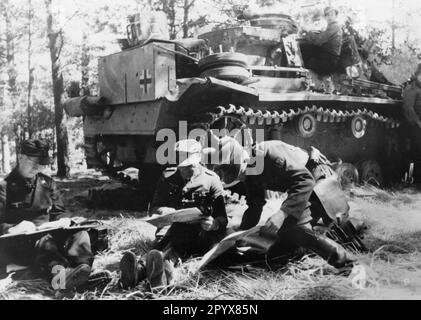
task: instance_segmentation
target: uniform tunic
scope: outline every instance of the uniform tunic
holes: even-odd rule
[[[323,48],[325,52],[329,53],[335,56],[339,56],[341,54],[341,50],[343,34],[342,29],[336,21],[332,21],[334,22],[329,23],[326,29],[319,33],[314,33],[310,31],[307,35],[306,38],[308,41]]]
[[[19,174],[18,170],[14,169],[0,184],[0,230],[1,234],[7,233],[8,229],[24,221],[29,221],[38,226],[46,222],[57,220],[66,212],[54,180],[49,176],[39,173],[32,179],[26,179]],[[66,267],[70,266],[74,267],[80,264],[92,265],[93,257],[89,235],[85,230],[70,235],[66,234],[44,235],[41,239],[29,237],[23,246],[10,243],[1,247],[1,264],[15,263],[25,265],[33,264],[48,275],[55,264]]]
[[[33,222],[37,226],[43,223],[59,219],[61,214],[65,212],[63,204],[61,200],[55,183],[52,178],[41,173],[37,174],[33,180],[23,178],[15,168],[0,184],[0,234],[6,233],[7,229],[15,225],[24,220]]]
[[[262,174],[258,175],[247,175],[245,183],[248,208],[244,214],[241,226],[242,229],[248,229],[254,226],[259,222],[265,201],[265,190],[269,190],[283,192],[287,192],[287,198],[283,203],[280,209],[297,221],[304,223],[311,220],[309,206],[310,206],[309,199],[314,187],[315,183],[311,173],[305,166],[305,162],[303,162],[303,151],[299,148],[292,146],[281,141],[266,141],[256,145],[255,149],[256,155],[261,157],[264,162],[264,169]]]
[[[171,227],[162,240],[158,241],[155,248],[163,251],[167,247],[172,247],[182,256],[198,253],[202,253],[209,249],[225,235],[226,226],[228,222],[223,194],[223,186],[217,174],[200,165],[199,172],[188,181],[184,180],[177,168],[170,168],[165,170],[162,178],[157,187],[151,206],[154,211],[159,211],[159,208],[166,207],[177,209],[176,210],[189,207],[196,207],[194,199],[203,198],[210,208],[209,214],[217,221],[218,229],[214,231],[204,231],[201,227],[200,223],[186,224],[188,223],[173,223]]]
[[[305,67],[312,70],[321,75],[329,75],[335,72],[337,67],[341,52],[343,36],[343,33],[341,28],[337,22],[330,22],[325,31],[318,33],[309,32],[305,37],[308,42],[308,44],[304,47],[302,52],[305,63]]]

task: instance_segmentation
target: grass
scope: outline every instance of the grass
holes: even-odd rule
[[[166,288],[150,291],[145,281],[132,290],[123,290],[118,286],[119,272],[119,261],[126,250],[133,250],[138,256],[148,252],[154,237],[155,228],[133,217],[133,213],[116,211],[111,212],[83,211],[87,215],[102,216],[106,224],[110,226],[110,248],[95,257],[94,267],[98,269],[106,269],[111,272],[113,279],[106,287],[96,291],[66,294],[53,291],[45,280],[38,279],[27,281],[13,281],[9,278],[0,280],[0,299],[47,299],[106,300],[127,299],[131,300],[156,299],[174,299],[178,300],[203,299],[275,299],[280,300],[303,299],[307,300],[362,299],[421,299],[421,214],[419,210],[421,202],[421,195],[411,189],[397,190],[382,190],[370,187],[361,187],[358,193],[350,193],[351,216],[359,217],[365,220],[369,227],[365,241],[371,252],[358,256],[366,276],[359,288],[353,275],[342,274],[321,259],[313,255],[307,255],[298,261],[293,261],[278,269],[260,268],[248,265],[237,266],[221,269],[205,270],[199,273],[194,269],[200,259],[194,258],[182,263],[176,270],[175,284]],[[244,207],[240,204],[232,204],[228,209],[231,221],[238,222]],[[262,219],[265,219],[278,208],[280,199],[268,200]],[[67,198],[65,202],[74,204],[73,212],[82,212],[76,210],[78,204],[73,195],[80,194],[81,190],[74,190],[71,182],[66,181],[67,186],[72,192],[72,196]],[[84,189],[89,185],[89,181],[83,181],[82,185]]]

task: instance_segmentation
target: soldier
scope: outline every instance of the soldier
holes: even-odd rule
[[[151,212],[162,215],[173,212],[179,209],[191,207],[199,207],[204,214],[202,219],[194,223],[173,223],[163,237],[158,236],[155,245],[145,258],[138,261],[135,255],[129,251],[125,253],[120,263],[121,275],[121,283],[124,288],[134,287],[140,281],[147,277],[152,287],[162,286],[171,283],[173,266],[180,258],[186,258],[192,255],[200,255],[209,250],[225,236],[226,227],[228,222],[223,194],[223,187],[218,175],[204,167],[201,163],[201,144],[195,140],[189,139],[178,141],[175,147],[179,160],[178,167],[166,169],[161,180],[158,184],[151,206]]]
[[[13,170],[0,184],[0,235],[11,234],[17,234],[35,231],[37,227],[44,223],[58,220],[63,214],[65,210],[54,180],[41,172],[45,166],[49,164],[48,145],[40,140],[26,140],[21,143],[18,158],[18,165]],[[15,248],[11,247],[3,248],[6,252],[2,252],[2,264],[33,265],[49,279],[61,270],[65,271],[64,286],[59,289],[72,289],[86,283],[91,272],[91,267],[94,259],[91,249],[90,237],[85,230],[71,235],[59,236],[48,234],[24,247]]]
[[[403,112],[408,125],[406,129],[412,145],[412,160],[414,160],[421,163],[421,64],[419,64],[410,84],[405,88],[403,95]],[[421,172],[415,172],[416,173],[415,180],[421,176]]]
[[[319,75],[324,77],[325,89],[326,92],[330,93],[334,90],[330,75],[335,72],[340,57],[343,37],[343,32],[337,21],[338,12],[339,11],[331,7],[326,7],[324,10],[324,15],[327,21],[327,28],[323,31],[319,33],[303,30],[302,35],[304,38],[310,45],[307,50],[303,52],[304,55],[307,51],[305,62],[306,60],[306,68],[313,70]]]
[[[307,167],[313,166],[314,158],[306,156],[303,150],[277,140],[271,141],[265,141],[254,146],[251,152],[257,157],[255,161],[263,161],[263,172],[254,175],[250,166],[246,176],[248,157],[244,155],[243,147],[234,139],[229,137],[224,137],[219,140],[219,150],[223,154],[215,158],[221,159],[214,170],[221,176],[224,183],[232,185],[236,182],[243,182],[248,207],[243,216],[240,228],[244,230],[251,228],[258,224],[265,204],[265,190],[287,192],[288,196],[278,211],[268,219],[261,232],[278,237],[277,243],[270,249],[269,256],[291,252],[299,247],[310,249],[328,261],[328,263],[338,268],[345,267],[352,261],[344,249],[334,241],[314,232],[310,223],[313,219],[311,214],[309,201],[315,185],[315,180]],[[233,159],[241,160],[234,163]]]

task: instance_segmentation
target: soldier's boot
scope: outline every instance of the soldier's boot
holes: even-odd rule
[[[120,262],[120,268],[121,274],[120,283],[123,289],[134,288],[138,283],[146,278],[146,272],[145,267],[141,259],[138,262],[136,255],[131,252],[125,252]]]
[[[321,235],[317,235],[310,245],[310,249],[312,250],[323,258],[331,265],[338,269],[346,267],[351,267],[356,260],[356,259],[349,254],[342,246],[331,239]]]
[[[173,270],[172,265],[169,261],[164,259],[164,256],[162,252],[154,249],[150,251],[147,255],[146,262],[146,275],[152,289],[153,288],[167,286],[171,282],[173,278]]]
[[[93,272],[89,275],[89,277],[87,283],[79,287],[78,289],[82,291],[87,291],[102,290],[111,282],[112,278],[111,274],[112,273],[107,270],[97,270]]]
[[[82,264],[74,268],[66,268],[65,271],[64,283],[64,287],[60,286],[59,287],[58,289],[70,290],[76,289],[84,285],[88,282],[89,276],[91,272],[91,267],[86,264]]]

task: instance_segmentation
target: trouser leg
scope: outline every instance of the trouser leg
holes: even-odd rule
[[[333,266],[337,268],[340,268],[350,263],[352,259],[343,247],[334,241],[322,235],[320,235],[313,231],[309,223],[303,224],[297,224],[292,218],[288,217],[278,234],[279,238],[277,244],[270,250],[270,254],[279,253],[284,253],[300,247],[311,250],[320,256]]]
[[[69,266],[69,261],[65,257],[60,249],[61,243],[58,243],[57,240],[52,237],[52,235],[48,234],[41,238],[35,245],[36,254],[35,259],[35,266],[47,275],[51,275],[51,272],[54,266],[59,265],[65,267]]]
[[[75,267],[82,264],[88,264],[91,268],[93,263],[94,257],[91,248],[91,244],[89,235],[87,231],[81,231],[68,237],[65,242],[65,250],[66,256],[69,262],[71,267]]]

